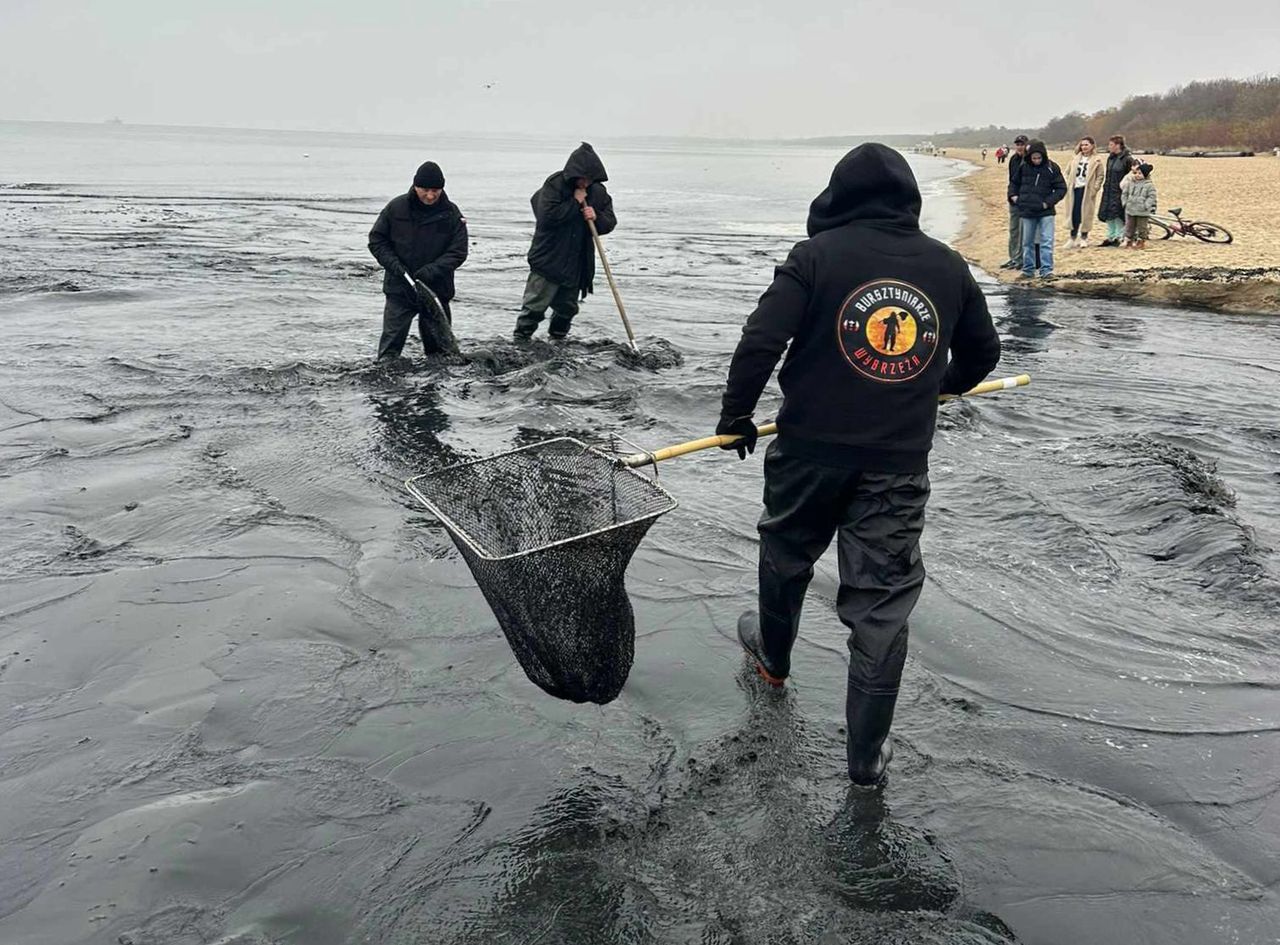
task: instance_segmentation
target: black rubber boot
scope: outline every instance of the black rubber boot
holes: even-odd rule
[[[847,757],[849,776],[854,784],[869,787],[882,783],[893,753],[892,746],[888,738],[893,718],[897,695],[869,694],[850,684],[847,691],[846,709],[847,731]]]
[[[745,651],[754,659],[757,671],[764,680],[771,685],[780,687],[784,684],[787,674],[773,670],[763,656],[762,640],[758,613],[754,611],[747,611],[740,616],[737,625],[738,638]]]

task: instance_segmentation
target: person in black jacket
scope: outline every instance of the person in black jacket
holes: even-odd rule
[[[1008,199],[1021,218],[1022,236],[1022,278],[1033,278],[1038,272],[1041,277],[1052,275],[1053,265],[1055,207],[1067,194],[1067,184],[1059,166],[1048,158],[1046,147],[1042,141],[1034,140],[1028,146],[1026,158],[1009,182]]]
[[[601,236],[610,232],[617,226],[611,198],[603,184],[608,178],[603,164],[590,144],[583,142],[570,156],[563,170],[550,175],[531,199],[536,225],[528,257],[530,271],[514,333],[517,342],[531,338],[549,306],[553,312],[548,331],[551,339],[563,339],[568,333],[581,300],[593,291],[595,252],[587,221],[592,221]]]
[[[450,302],[455,296],[454,272],[466,260],[468,253],[468,233],[465,217],[444,191],[445,180],[439,165],[429,161],[419,166],[410,191],[392,199],[381,212],[369,234],[369,250],[384,270],[383,290],[385,297],[383,328],[376,355],[378,359],[399,357],[419,307],[418,295],[406,279],[406,274],[428,286],[440,300],[446,318],[451,322]],[[434,354],[429,332],[420,319],[432,317],[424,312],[420,318],[419,329],[426,354]]]
[[[1122,135],[1114,135],[1109,138],[1108,147],[1109,152],[1099,207],[1099,220],[1107,224],[1107,236],[1099,245],[1106,247],[1118,247],[1124,234],[1125,215],[1121,184],[1125,177],[1131,173],[1133,159]]]
[[[788,352],[778,377],[784,400],[777,419],[778,436],[765,453],[764,513],[760,520],[759,610],[745,612],[738,622],[738,638],[766,681],[780,686],[790,672],[790,656],[814,563],[838,534],[840,582],[836,611],[850,632],[847,702],[849,776],[860,785],[880,780],[892,753],[888,738],[907,646],[907,621],[925,580],[919,545],[929,491],[928,464],[940,394],[967,392],[997,364],[1001,347],[983,295],[961,256],[919,230],[920,192],[910,168],[901,154],[881,144],[865,144],[848,153],[833,170],[829,186],[810,205],[807,239],[795,245],[747,321],[730,364],[717,433],[742,437],[730,446],[743,458],[754,449],[758,431],[752,418],[759,397],[785,348]],[[887,320],[895,324],[892,339],[886,337]]]
[[[1021,266],[1022,247],[1021,230],[1021,220],[1014,206],[1011,202],[1009,206],[1008,237],[1008,258],[1000,267],[1006,269],[1015,269]],[[1009,181],[1012,181],[1014,175],[1025,159],[1028,142],[1027,135],[1018,135],[1014,141],[1014,152],[1009,156],[1007,171]]]

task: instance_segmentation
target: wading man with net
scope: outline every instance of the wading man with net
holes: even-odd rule
[[[594,269],[594,248],[590,226],[601,236],[610,232],[617,226],[611,198],[604,186],[607,176],[604,166],[591,145],[584,142],[570,156],[563,170],[551,174],[530,200],[537,224],[528,257],[530,269],[514,334],[515,341],[530,340],[549,307],[553,311],[547,333],[554,341],[565,338],[579,309],[579,302],[593,291]]]
[[[877,784],[893,754],[888,739],[907,648],[908,621],[925,576],[919,545],[929,491],[928,464],[940,394],[961,394],[983,379],[999,360],[1000,344],[982,294],[961,256],[919,230],[920,194],[910,167],[899,153],[879,144],[865,144],[848,153],[833,170],[829,185],[811,204],[807,227],[810,239],[796,244],[748,319],[731,363],[717,433],[743,436],[733,447],[743,459],[754,448],[756,403],[784,349],[788,351],[778,378],[784,398],[778,417],[778,438],[769,446],[764,463],[764,512],[760,520],[759,609],[743,614],[737,627],[740,640],[766,682],[781,686],[788,676],[803,603],[816,561],[836,537],[840,580],[836,613],[848,629],[847,756],[849,775],[856,784]],[[884,321],[895,312],[893,338],[887,338]]]
[[[385,297],[383,327],[377,351],[378,360],[399,357],[416,315],[425,354],[437,354],[453,346],[450,303],[455,294],[454,272],[468,257],[468,233],[465,217],[444,191],[444,176],[437,163],[428,161],[419,167],[409,191],[392,199],[381,212],[369,235],[369,250],[384,270],[383,291]]]

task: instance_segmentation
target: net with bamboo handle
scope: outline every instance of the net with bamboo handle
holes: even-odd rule
[[[627,679],[634,655],[635,620],[624,583],[625,571],[638,545],[655,521],[678,505],[663,487],[631,468],[730,443],[738,438],[715,436],[618,459],[572,438],[562,437],[449,467],[407,480],[407,489],[435,515],[451,537],[491,607],[517,659],[529,679],[550,694],[570,701],[604,704],[616,698]],[[971,395],[1026,385],[1026,375],[980,384]],[[761,437],[777,432],[774,423],[759,427]]]

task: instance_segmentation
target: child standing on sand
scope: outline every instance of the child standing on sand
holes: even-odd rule
[[[1157,196],[1155,186],[1150,177],[1153,167],[1149,162],[1134,165],[1130,181],[1124,195],[1126,245],[1132,249],[1145,249],[1149,231],[1149,218],[1157,211]]]

